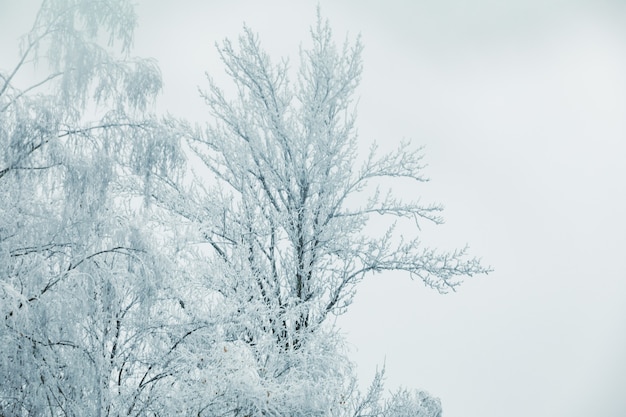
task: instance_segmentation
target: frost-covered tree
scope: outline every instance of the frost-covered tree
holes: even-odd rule
[[[0,69],[0,352],[0,416],[38,415],[57,416],[143,415],[150,411],[157,382],[165,378],[163,357],[175,342],[176,334],[167,332],[170,318],[156,309],[164,263],[157,264],[142,219],[119,191],[119,178],[135,176],[137,183],[148,184],[151,173],[163,171],[173,160],[165,124],[140,116],[161,87],[160,73],[153,61],[130,57],[129,52],[136,17],[128,0],[44,0],[28,33],[22,37],[20,53],[12,67]]]
[[[184,185],[167,184],[155,197],[159,204],[188,220],[196,229],[197,259],[194,263],[196,283],[212,308],[206,310],[206,317],[220,317],[216,332],[198,340],[189,353],[197,358],[207,354],[212,358],[205,371],[198,371],[209,388],[205,393],[207,416],[218,410],[234,416],[269,415],[334,415],[349,402],[345,397],[349,368],[342,354],[330,317],[343,313],[351,302],[358,283],[368,274],[400,270],[441,292],[456,288],[464,277],[487,272],[477,259],[467,257],[465,249],[448,252],[432,249],[419,241],[419,221],[440,222],[440,206],[396,198],[389,187],[396,179],[417,184],[425,181],[421,151],[406,144],[392,153],[379,154],[374,146],[359,165],[353,96],[362,74],[361,41],[335,46],[329,24],[319,16],[311,31],[311,47],[301,50],[299,70],[291,82],[288,62],[273,63],[263,49],[256,35],[246,26],[236,46],[226,39],[217,49],[235,88],[230,97],[209,77],[208,90],[202,94],[215,121],[204,130],[187,134],[193,161],[203,162],[191,190],[183,191]],[[386,230],[376,235],[371,224],[387,224]],[[401,223],[402,234],[395,229],[396,221]]]
[[[398,410],[424,410],[422,398],[382,404],[382,377],[378,377],[363,399],[356,394],[354,376],[331,318],[347,309],[359,282],[370,272],[403,271],[441,292],[457,287],[463,277],[488,271],[477,260],[466,257],[465,250],[443,252],[424,247],[417,237],[421,220],[439,223],[440,206],[401,200],[385,190],[395,179],[424,182],[419,148],[379,155],[374,147],[359,165],[352,98],[361,76],[361,42],[335,47],[328,24],[318,16],[310,48],[302,50],[296,81],[289,83],[288,63],[272,64],[253,32],[246,27],[237,48],[226,40],[218,50],[237,91],[229,98],[211,79],[204,97],[216,121],[204,131],[144,114],[162,84],[155,63],[128,55],[136,18],[128,0],[44,0],[13,67],[0,70],[0,342],[0,415],[97,416],[131,415],[318,416],[400,415]],[[171,136],[185,136],[192,168],[198,174],[192,182],[177,177],[177,149]],[[373,224],[389,226],[377,235]],[[396,220],[405,233],[396,233]]]
[[[381,371],[377,371],[373,380],[365,395],[361,397],[358,393],[350,396],[352,400],[349,408],[351,416],[358,417],[371,417],[375,416],[380,417],[441,417],[442,413],[441,403],[439,399],[431,396],[427,391],[417,390],[409,390],[405,388],[401,388],[393,393],[387,399],[384,393],[384,377],[385,371],[384,367]]]
[[[382,417],[442,417],[442,412],[441,403],[439,399],[431,396],[425,391],[401,389],[396,392],[387,400],[382,413]]]

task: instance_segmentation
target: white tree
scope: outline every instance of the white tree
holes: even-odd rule
[[[135,175],[144,180],[170,166],[172,151],[166,126],[151,118],[141,118],[141,113],[161,88],[160,73],[153,61],[131,58],[128,53],[136,20],[130,1],[47,0],[42,3],[31,29],[22,39],[22,49],[13,69],[0,73],[0,321],[0,347],[0,415],[89,415],[146,414],[150,409],[152,391],[166,374],[162,372],[162,362],[154,365],[175,341],[176,333],[167,334],[167,317],[151,319],[160,286],[159,275],[165,264],[156,265],[154,253],[148,246],[141,218],[119,204],[128,199],[118,193],[119,177]],[[108,47],[101,46],[98,40],[109,37]],[[30,75],[31,64],[39,64],[37,71]],[[113,49],[114,42],[121,47],[121,55]],[[50,71],[42,74],[41,65]]]
[[[442,417],[442,412],[440,399],[430,396],[427,392],[414,390],[400,389],[392,395],[392,396],[386,403],[381,416],[388,417]]]
[[[220,317],[218,330],[203,344],[210,347],[215,368],[206,375],[224,368],[214,354],[233,352],[245,375],[225,371],[224,386],[216,382],[205,403],[215,404],[234,415],[318,415],[335,413],[344,402],[350,368],[342,355],[329,315],[341,314],[351,302],[356,286],[367,274],[386,271],[404,271],[440,292],[455,288],[465,276],[489,272],[476,258],[467,258],[465,249],[442,253],[420,243],[418,222],[424,220],[440,224],[439,206],[401,200],[383,189],[397,179],[424,182],[421,150],[404,146],[393,153],[378,155],[375,146],[360,166],[356,164],[358,148],[352,97],[361,77],[361,41],[336,48],[328,23],[319,17],[311,32],[312,47],[300,51],[300,66],[295,82],[290,82],[287,61],[273,64],[254,33],[246,26],[237,47],[227,40],[217,47],[227,72],[234,82],[236,96],[228,97],[209,76],[209,88],[203,95],[215,122],[203,131],[188,131],[189,147],[204,166],[191,189],[184,191],[184,185],[169,183],[153,195],[158,203],[191,222],[204,246],[194,263],[197,287],[204,287],[213,308],[206,317]],[[370,223],[392,219],[386,231],[379,235],[370,235]],[[402,222],[403,233],[396,233],[395,221]],[[274,407],[269,399],[281,397]]]
[[[443,253],[423,246],[417,237],[419,220],[439,222],[440,206],[400,200],[384,190],[391,178],[423,182],[420,149],[377,156],[375,147],[358,167],[353,96],[361,75],[361,42],[335,47],[328,24],[318,16],[310,48],[302,51],[296,82],[289,84],[287,62],[273,65],[248,27],[236,48],[227,40],[220,47],[221,57],[238,91],[230,100],[211,79],[204,97],[216,122],[203,132],[169,120],[159,120],[143,114],[161,86],[160,73],[153,61],[131,58],[128,51],[136,18],[128,0],[45,0],[12,70],[0,73],[0,344],[0,415],[215,415],[249,416],[394,415],[396,408],[381,405],[382,377],[378,377],[363,400],[355,394],[354,375],[330,316],[343,313],[350,303],[357,285],[368,273],[402,270],[442,292],[457,286],[463,277],[488,271],[475,259],[467,258],[464,250]],[[177,175],[178,150],[172,135],[186,136],[188,148],[204,165],[192,185]],[[20,76],[32,61],[48,64],[49,72],[27,85]],[[390,218],[389,228],[381,236],[370,233],[369,224]],[[413,228],[396,234],[395,220]],[[104,48],[99,41],[108,37],[111,43]]]

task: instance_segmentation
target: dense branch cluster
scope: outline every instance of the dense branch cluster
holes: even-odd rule
[[[423,205],[416,201],[404,201],[389,193],[383,195],[371,185],[389,183],[389,179],[402,178],[417,182],[424,182],[421,150],[407,147],[379,157],[374,147],[360,168],[355,167],[357,144],[352,96],[361,76],[361,43],[346,44],[339,50],[334,46],[330,26],[319,17],[312,31],[312,48],[301,51],[301,64],[296,83],[289,84],[287,64],[273,65],[253,32],[246,28],[236,51],[228,40],[219,49],[221,57],[236,86],[237,96],[231,101],[209,77],[209,90],[202,94],[217,122],[200,134],[191,135],[189,146],[204,163],[206,171],[198,181],[199,208],[190,220],[198,223],[215,254],[215,262],[240,279],[227,281],[219,292],[235,292],[246,281],[247,305],[256,303],[270,310],[263,315],[271,318],[262,326],[254,325],[254,330],[269,333],[286,349],[297,348],[308,333],[317,331],[330,313],[340,313],[349,305],[356,285],[367,273],[400,269],[420,278],[429,286],[442,292],[457,287],[461,277],[486,272],[477,259],[465,259],[465,250],[442,252],[423,247],[418,239],[403,239],[396,234],[392,225],[382,236],[368,236],[368,223],[381,217],[441,222],[439,205]],[[355,206],[356,195],[368,194],[365,205]]]
[[[382,156],[374,146],[359,166],[353,99],[362,71],[360,40],[336,47],[329,24],[319,16],[311,31],[311,47],[301,50],[299,70],[292,75],[286,60],[274,65],[253,32],[246,27],[236,46],[226,39],[217,49],[235,88],[231,97],[210,78],[202,95],[214,120],[206,129],[192,128],[186,121],[158,118],[146,112],[161,87],[160,72],[153,61],[129,56],[136,16],[128,0],[44,0],[12,70],[0,70],[0,321],[0,416],[151,416],[180,414],[202,416],[440,416],[439,402],[423,392],[399,391],[385,401],[380,372],[365,395],[359,394],[354,373],[330,316],[342,314],[351,302],[359,282],[370,273],[400,270],[441,292],[456,288],[464,277],[489,271],[478,260],[467,257],[465,249],[444,253],[424,246],[417,236],[421,221],[441,223],[440,206],[395,197],[390,188],[396,179],[425,182],[421,149],[402,148]],[[48,73],[23,86],[20,75],[33,62],[47,63]],[[394,223],[407,221],[414,229],[398,234]],[[377,236],[372,222],[389,225]]]

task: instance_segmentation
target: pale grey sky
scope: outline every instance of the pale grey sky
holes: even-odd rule
[[[400,275],[376,275],[364,282],[349,312],[338,321],[348,340],[364,384],[373,376],[376,365],[386,362],[389,390],[401,386],[423,388],[442,399],[445,417],[573,417],[626,415],[626,269],[623,264],[626,242],[626,9],[622,2],[545,0],[473,1],[319,1],[339,40],[361,33],[364,45],[364,76],[359,95],[359,130],[364,149],[372,139],[389,147],[405,138],[425,146],[430,181],[417,192],[445,204],[446,225],[424,231],[431,243],[448,249],[469,243],[472,251],[497,269],[493,274],[468,280],[457,293],[441,296]],[[226,80],[212,44],[226,37],[236,38],[244,21],[260,34],[262,44],[275,56],[290,55],[293,67],[297,67],[297,48],[315,17],[316,1],[139,1],[136,54],[159,59],[166,87],[159,107],[195,120],[207,114],[196,90],[206,70],[218,79]],[[20,21],[5,10],[14,10],[18,1],[0,0],[0,29],[10,16],[15,26]],[[0,30],[0,39],[6,42],[6,30]]]

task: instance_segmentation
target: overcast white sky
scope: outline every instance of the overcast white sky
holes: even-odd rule
[[[620,1],[492,0],[321,1],[322,13],[329,18],[340,41],[346,33],[363,35],[365,72],[359,95],[359,130],[364,149],[372,139],[391,147],[404,138],[425,146],[430,182],[418,190],[401,190],[445,203],[447,224],[425,231],[432,243],[448,249],[469,243],[473,252],[495,267],[494,274],[468,280],[457,293],[441,296],[400,275],[376,275],[364,282],[350,311],[338,321],[348,339],[364,383],[372,377],[377,364],[386,363],[389,389],[402,385],[425,389],[442,399],[445,417],[574,417],[626,415],[626,132],[626,4]],[[315,16],[316,1],[165,1],[141,0],[137,9],[140,21],[134,53],[159,59],[166,85],[160,108],[198,120],[205,118],[205,109],[195,90],[207,70],[219,80],[224,75],[213,46],[215,41],[238,35],[244,21],[261,35],[261,41],[274,56],[291,55],[294,68],[297,64],[297,50]],[[15,9],[18,0],[0,0],[0,28]]]

